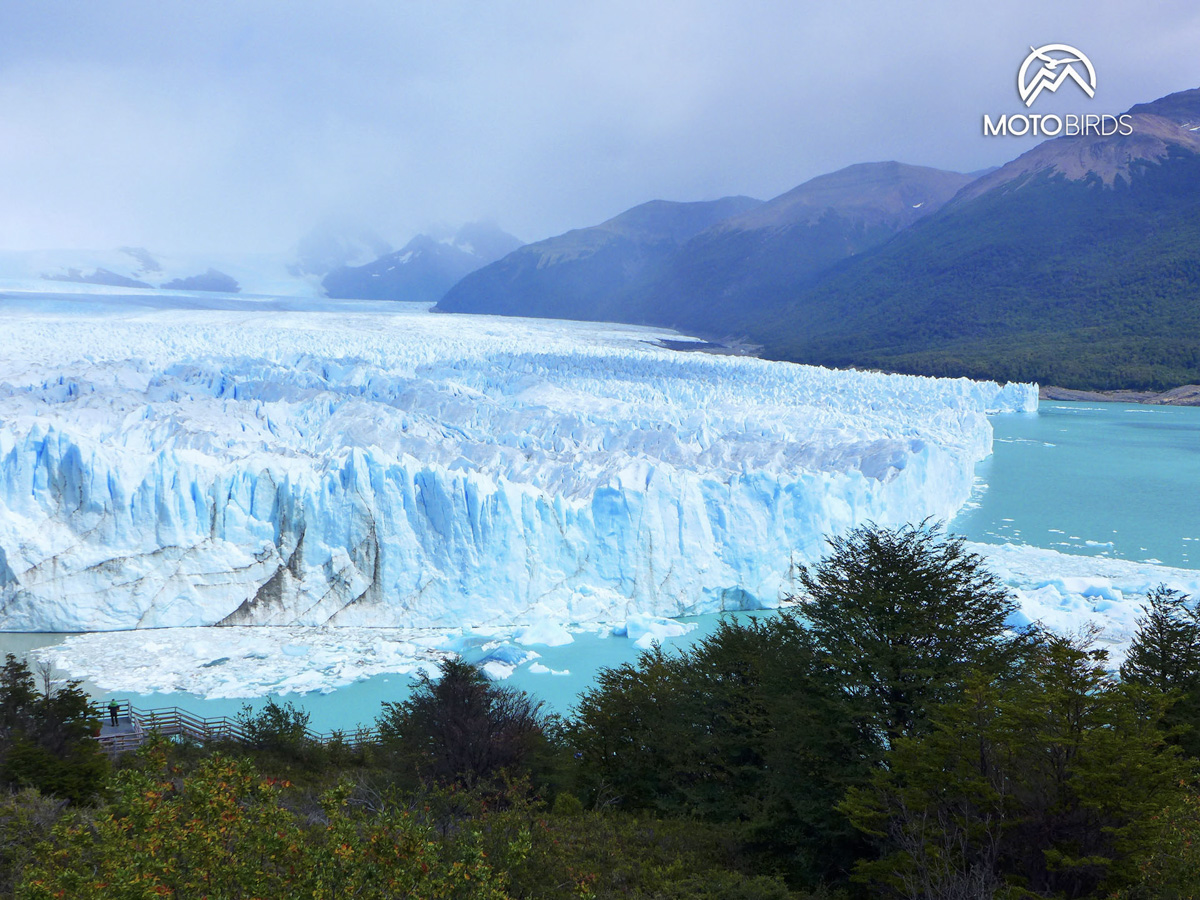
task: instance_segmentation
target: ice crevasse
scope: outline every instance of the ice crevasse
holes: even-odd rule
[[[828,370],[740,357],[678,352],[656,345],[662,332],[622,326],[438,315],[419,310],[373,313],[326,308],[300,312],[258,310],[249,304],[225,310],[72,308],[4,315],[8,336],[0,350],[0,631],[86,631],[196,625],[341,625],[407,627],[623,621],[630,615],[671,616],[774,606],[790,591],[794,565],[819,558],[825,536],[869,520],[887,524],[954,515],[970,494],[975,463],[992,450],[987,411],[1036,409],[1036,387]]]

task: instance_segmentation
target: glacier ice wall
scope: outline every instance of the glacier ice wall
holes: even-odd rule
[[[987,410],[1036,409],[1035,387],[826,370],[746,358],[671,351],[654,344],[664,333],[624,326],[436,315],[420,309],[368,314],[360,306],[328,304],[300,313],[261,308],[250,300],[224,309],[123,308],[117,305],[0,306],[0,631],[84,631],[212,624],[437,627],[490,623],[623,621],[632,611],[671,616],[775,604],[788,589],[792,563],[818,558],[823,536],[867,520],[889,523],[952,515],[970,495],[974,464],[991,451]]]

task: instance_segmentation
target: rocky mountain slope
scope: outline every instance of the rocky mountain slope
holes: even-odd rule
[[[707,202],[681,203],[658,200],[642,204],[602,223],[528,245],[501,260],[475,272],[453,287],[439,303],[438,310],[579,319],[627,321],[650,321],[655,317],[642,310],[639,289],[656,276],[679,248],[692,237],[715,224],[761,205],[761,201],[746,197],[729,197]]]
[[[1200,378],[1200,89],[1131,108],[1135,133],[1126,137],[1055,137],[966,188],[943,211],[809,286],[791,286],[755,308],[746,307],[741,327],[764,342],[767,354],[779,358],[923,373],[1041,381],[1071,388],[1164,390]]]
[[[535,244],[462,280],[437,306],[443,310],[664,324],[715,337],[736,337],[760,345],[776,359],[927,374],[1038,381],[1070,388],[1162,390],[1200,380],[1200,101],[1198,88],[1130,108],[1133,134],[1050,138],[998,169],[970,176],[889,162],[859,165],[814,179],[764,204],[753,204],[670,239],[631,239],[621,226],[654,206],[649,203],[603,224]]]

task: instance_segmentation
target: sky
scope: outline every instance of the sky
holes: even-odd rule
[[[890,159],[966,172],[1000,164],[1032,146],[1032,139],[982,137],[982,115],[1023,112],[1015,87],[1017,70],[1032,45],[1065,42],[1084,51],[1097,69],[1097,95],[1091,102],[1071,86],[1036,101],[1041,112],[1115,112],[1171,92],[1200,86],[1200,6],[1187,2],[1088,0],[755,2],[648,0],[489,2],[242,0],[0,0],[0,250],[145,246],[158,251],[286,253],[313,227],[377,232],[397,246],[419,231],[488,218],[527,242],[589,225],[649,199],[702,200],[738,193],[768,199],[812,177],[855,163]]]

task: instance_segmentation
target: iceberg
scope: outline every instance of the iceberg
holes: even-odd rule
[[[625,624],[613,627],[613,635],[631,639],[637,648],[647,650],[667,638],[680,637],[697,627],[690,623],[686,624],[666,618],[639,614],[629,616]]]
[[[0,302],[5,338],[0,347],[0,631],[97,631],[199,626],[342,626],[407,629],[524,626],[529,643],[563,640],[547,623],[622,623],[634,616],[667,617],[776,606],[791,591],[794,566],[820,557],[825,536],[870,520],[886,525],[954,514],[970,496],[975,463],[992,451],[987,412],[1036,410],[1036,386],[828,370],[750,358],[681,352],[658,345],[674,333],[630,326],[435,314],[423,307],[315,301],[306,309],[226,298],[177,304],[171,297],[101,302],[58,297],[52,304],[17,298]]]
[[[1161,584],[1194,598],[1200,598],[1200,571],[1144,562],[1070,554],[1018,544],[967,543],[967,549],[984,557],[989,569],[1010,588],[1021,609],[1011,624],[1017,626],[1036,623],[1059,633],[1076,634],[1088,627],[1098,629],[1096,644],[1109,652],[1109,664],[1116,668],[1122,662],[1147,602],[1147,595]]]

